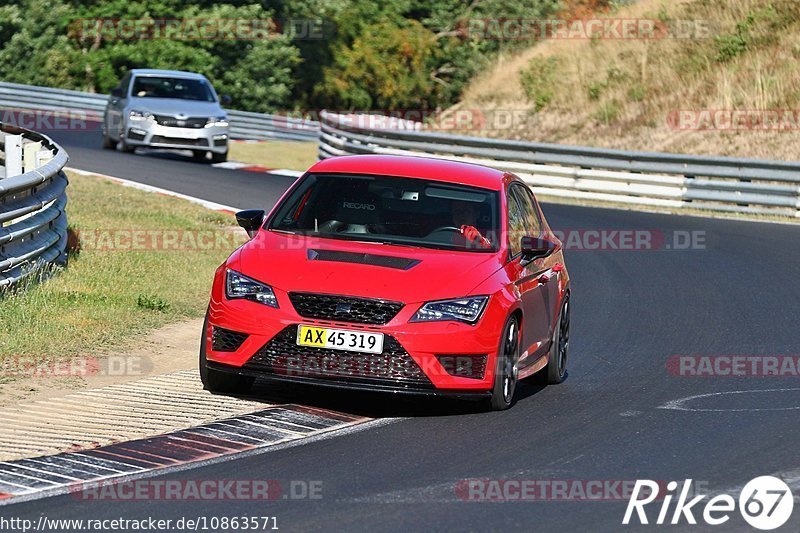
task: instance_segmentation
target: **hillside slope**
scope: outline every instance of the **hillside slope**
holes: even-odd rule
[[[471,81],[460,103],[447,111],[481,115],[487,124],[483,129],[471,129],[468,134],[607,147],[798,160],[800,156],[797,140],[800,133],[800,3],[795,0],[645,0],[598,17],[656,20],[673,29],[679,21],[689,21],[690,30],[672,31],[672,37],[656,39],[552,39],[536,43],[522,53],[501,58],[494,67]],[[737,115],[738,127],[729,127],[733,110],[749,112]],[[501,117],[517,115],[512,127]],[[724,113],[711,114],[697,110],[720,110]],[[780,132],[775,120],[784,124]],[[762,125],[772,119],[772,127]]]

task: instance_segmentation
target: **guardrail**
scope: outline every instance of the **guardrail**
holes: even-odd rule
[[[67,224],[65,209],[67,201],[66,189],[68,182],[63,170],[68,161],[68,156],[62,148],[46,136],[29,130],[8,126],[0,123],[0,163],[0,267],[0,290],[9,287],[29,276],[46,264],[64,264],[66,260]]]
[[[396,123],[389,127],[374,126],[374,117],[335,114],[322,111],[321,116],[319,158],[351,154],[399,154],[451,159],[486,165],[517,174],[539,194],[549,196],[642,205],[800,217],[800,162],[790,162],[614,150],[575,146],[482,138],[422,131],[422,124],[411,125]]]
[[[83,113],[87,119],[101,121],[109,96],[78,91],[0,82],[0,108],[67,113]],[[279,115],[263,114],[232,110],[228,110],[231,137],[235,139],[247,139],[264,140],[273,139],[296,140],[316,140],[319,133],[319,123],[311,120],[305,120]]]

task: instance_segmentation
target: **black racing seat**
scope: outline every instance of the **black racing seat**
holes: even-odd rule
[[[380,213],[381,208],[380,199],[376,196],[367,192],[360,194],[351,193],[336,200],[336,204],[332,212],[331,218],[320,225],[318,230],[322,233],[379,233]]]

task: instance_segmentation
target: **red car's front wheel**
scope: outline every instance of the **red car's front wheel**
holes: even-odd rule
[[[504,410],[509,408],[512,404],[517,381],[519,349],[519,319],[513,315],[507,322],[504,329],[497,360],[494,385],[490,402],[493,410]]]

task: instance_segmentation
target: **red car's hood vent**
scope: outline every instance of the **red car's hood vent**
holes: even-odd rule
[[[380,255],[365,253],[358,253],[336,250],[312,249],[308,249],[307,256],[309,260],[328,261],[361,264],[391,268],[403,270],[408,270],[421,262],[417,259]]]

